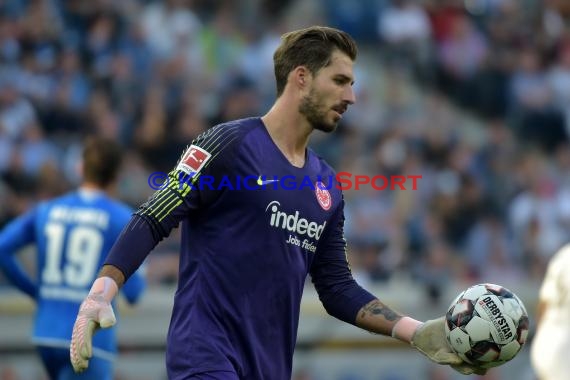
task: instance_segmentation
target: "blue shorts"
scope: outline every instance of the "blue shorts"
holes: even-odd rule
[[[96,357],[92,357],[89,361],[89,365],[87,369],[79,375],[75,373],[71,364],[70,359],[69,350],[67,349],[42,346],[36,346],[44,366],[49,376],[50,380],[113,380],[113,364],[111,361]]]

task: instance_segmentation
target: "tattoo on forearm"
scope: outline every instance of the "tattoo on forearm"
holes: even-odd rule
[[[395,321],[401,318],[401,316],[382,303],[380,301],[376,300],[363,307],[362,313],[362,317],[365,317],[367,313],[374,315],[383,315],[386,320],[391,321]]]

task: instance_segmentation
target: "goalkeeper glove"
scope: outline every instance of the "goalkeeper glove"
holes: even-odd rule
[[[398,338],[410,341],[411,345],[435,363],[445,365],[449,365],[457,371],[465,375],[474,374],[484,375],[487,370],[470,364],[464,361],[450,348],[446,338],[445,329],[445,316],[434,320],[429,320],[424,323],[418,322],[408,317],[404,317],[393,327],[392,336]]]
[[[88,362],[92,355],[92,338],[94,333],[100,328],[108,328],[112,326],[117,322],[111,304],[112,300],[118,291],[118,287],[114,280],[108,277],[100,277],[94,282],[88,295],[81,305],[73,329],[70,350],[70,360],[75,372],[79,373],[85,370],[88,366]]]

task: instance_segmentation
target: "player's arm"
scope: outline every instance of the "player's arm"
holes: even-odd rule
[[[444,325],[445,321],[444,317],[433,320],[422,322],[396,312],[380,301],[376,299],[364,306],[359,312],[356,318],[356,325],[371,332],[379,334],[391,336],[411,345],[435,363],[445,365],[450,365],[456,370],[463,374],[484,374],[487,370],[475,367],[465,362],[451,350],[447,342]]]
[[[460,357],[453,353],[446,340],[443,318],[422,322],[396,312],[373,295],[358,285],[352,276],[346,256],[346,242],[344,238],[344,202],[341,203],[319,242],[314,261],[311,267],[311,276],[320,299],[328,313],[337,318],[371,332],[394,337],[410,344],[436,363],[450,365],[462,374],[483,373],[486,371],[464,363]]]
[[[395,325],[402,319],[403,315],[393,310],[378,299],[374,299],[360,309],[356,317],[356,326],[377,334],[386,335],[391,335]],[[403,340],[409,343],[411,340],[411,336],[407,337],[399,337]],[[419,321],[417,325],[421,324]]]
[[[35,209],[33,209],[13,221],[6,226],[0,234],[0,267],[9,281],[17,288],[35,300],[38,294],[38,288],[35,282],[27,275],[25,271],[16,259],[15,254],[19,252],[24,246],[34,242],[35,236]]]
[[[238,127],[225,129],[214,127],[198,137],[184,153],[174,169],[168,174],[168,185],[154,193],[134,214],[111,249],[100,272],[87,297],[81,305],[73,330],[70,352],[70,358],[75,371],[80,373],[87,368],[89,359],[92,355],[91,343],[94,332],[98,329],[114,325],[115,319],[111,306],[112,301],[120,289],[138,269],[148,255],[160,241],[169,235],[171,230],[175,227],[194,210],[202,208],[214,201],[217,193],[206,191],[196,184],[203,175],[217,175],[225,170],[225,162],[228,158],[226,149],[235,139]]]
[[[569,266],[565,263],[570,263],[570,244],[568,244],[559,249],[550,260],[539,291],[538,303],[536,310],[536,323],[538,328],[543,317],[550,305],[557,304],[565,295],[570,289],[565,289],[563,278],[567,276],[566,269]]]
[[[192,204],[192,200],[185,202],[184,194],[178,194],[172,197],[174,202],[181,201],[171,210],[165,210],[165,219],[160,219],[154,215],[163,211],[161,197],[158,191],[134,214],[111,249],[103,265],[86,298],[81,305],[73,329],[70,350],[70,359],[75,371],[80,372],[85,370],[92,355],[92,336],[100,328],[107,328],[113,326],[116,320],[111,304],[121,288],[128,282],[152,250],[179,222],[189,210],[188,205]],[[166,197],[170,191],[162,190]],[[191,194],[190,199],[196,199]]]

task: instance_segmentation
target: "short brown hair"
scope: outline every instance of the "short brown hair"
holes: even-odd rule
[[[120,146],[113,140],[107,138],[95,137],[89,137],[85,140],[83,154],[83,172],[84,180],[90,182],[94,183],[102,187],[106,187],[113,183],[116,179],[122,162],[122,151]]]
[[[287,33],[281,36],[281,44],[275,52],[273,57],[277,91],[278,98],[283,92],[287,82],[287,78],[290,72],[299,66],[306,66],[314,76],[320,69],[329,65],[333,51],[337,49],[349,56],[354,61],[357,55],[357,47],[355,42],[351,36],[345,32],[334,28],[321,26],[313,26],[308,28],[298,30]]]

